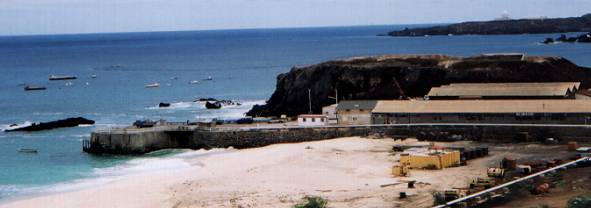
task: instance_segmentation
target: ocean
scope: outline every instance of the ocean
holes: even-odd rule
[[[478,36],[385,37],[376,35],[413,25],[330,27],[322,28],[266,29],[169,32],[104,34],[57,35],[0,37],[0,129],[14,123],[39,122],[82,116],[96,121],[96,125],[29,133],[17,132],[0,132],[0,201],[30,195],[72,190],[107,182],[121,176],[149,171],[189,167],[184,158],[210,154],[205,151],[177,150],[164,150],[142,156],[94,156],[81,152],[81,143],[93,130],[128,125],[140,119],[179,121],[219,118],[240,118],[253,104],[262,104],[273,92],[278,74],[288,72],[292,66],[312,64],[334,59],[383,54],[446,54],[463,56],[499,52],[517,52],[532,55],[563,56],[580,65],[591,67],[591,44],[561,44],[543,45],[538,43],[548,37],[558,37],[555,34]],[[192,102],[200,97],[237,100],[244,105],[217,110],[206,110],[202,103]],[[49,75],[75,75],[79,79],[67,81],[48,81]],[[23,91],[24,85],[42,85],[48,88],[44,91]],[[37,148],[38,154],[17,153],[18,148]],[[172,103],[171,108],[157,108],[160,102]],[[145,88],[144,85],[159,82],[160,88]],[[205,80],[209,75],[214,79],[210,81]],[[196,79],[199,84],[189,84]]]

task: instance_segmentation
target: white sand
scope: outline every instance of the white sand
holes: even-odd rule
[[[188,159],[192,168],[129,176],[121,180],[91,188],[75,191],[31,198],[0,204],[1,208],[16,207],[137,207],[291,207],[300,201],[304,195],[317,195],[328,199],[330,207],[419,207],[427,207],[432,204],[429,193],[432,187],[441,188],[441,185],[462,186],[467,183],[453,176],[470,167],[453,168],[440,171],[413,171],[410,178],[396,178],[391,175],[391,166],[396,163],[398,157],[391,156],[389,151],[396,142],[391,139],[342,138],[331,140],[293,144],[278,144],[260,148],[231,151],[227,153],[209,155]],[[419,184],[417,189],[408,190],[405,183],[383,187],[379,185],[395,183],[406,180],[417,180],[428,184]],[[406,191],[411,195],[419,193],[421,198],[402,200],[398,199],[399,191]]]

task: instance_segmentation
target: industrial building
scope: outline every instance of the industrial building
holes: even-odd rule
[[[372,111],[372,124],[398,124],[421,123],[482,123],[527,124],[591,124],[591,100],[557,99],[545,99],[539,100],[530,99],[526,100],[398,100],[378,101],[375,108]]]
[[[338,121],[338,125],[365,125],[371,123],[371,113],[375,106],[378,101],[376,100],[347,100],[339,102],[336,108]]]
[[[580,86],[580,82],[546,82],[542,83],[538,82],[539,83],[454,83],[447,85],[443,85],[439,87],[433,87],[429,92],[425,98],[431,100],[467,99],[575,99],[575,96]]]

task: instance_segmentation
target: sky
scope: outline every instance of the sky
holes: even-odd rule
[[[331,26],[411,24],[428,23],[449,23],[476,20],[489,20],[500,17],[504,11],[512,18],[547,17],[563,17],[580,16],[586,13],[591,13],[591,0],[0,0],[0,35],[62,34],[161,31],[260,28],[308,27]]]

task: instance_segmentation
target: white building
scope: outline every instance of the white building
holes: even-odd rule
[[[333,105],[326,106],[322,108],[322,114],[327,116],[328,120],[328,124],[332,125],[336,125],[338,122],[337,116],[336,112],[337,104],[333,104]]]
[[[328,116],[324,115],[312,114],[305,114],[303,115],[299,115],[297,120],[298,122],[298,126],[305,126],[303,127],[312,126],[323,126],[328,124]]]

